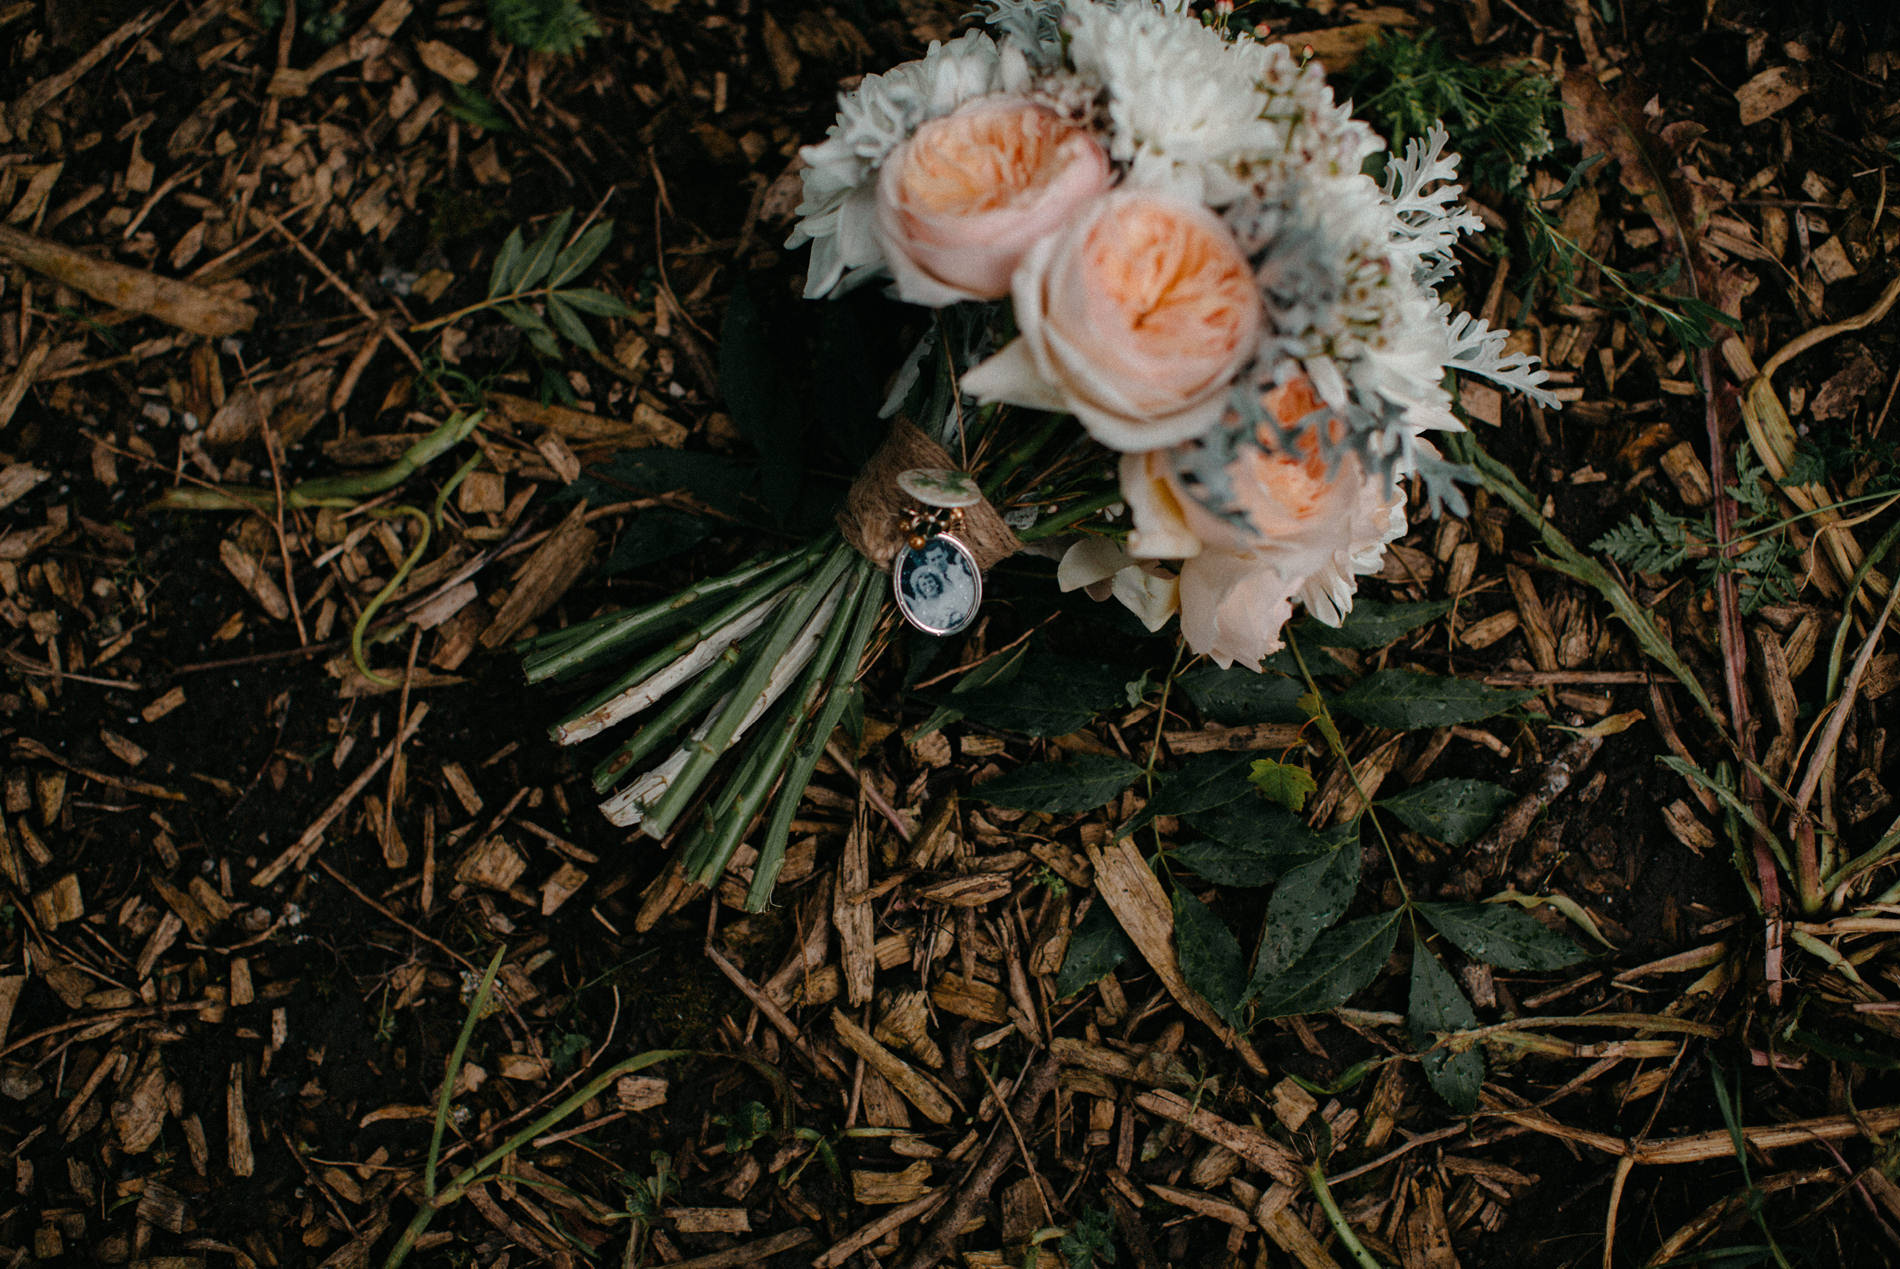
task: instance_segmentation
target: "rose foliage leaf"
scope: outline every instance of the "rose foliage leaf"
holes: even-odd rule
[[[1561,969],[1585,959],[1584,951],[1519,908],[1502,904],[1451,903],[1419,903],[1416,910],[1443,936],[1474,960],[1506,970],[1533,971]]]
[[[1081,754],[1066,762],[1030,764],[977,786],[970,795],[981,801],[1006,808],[1060,815],[1075,814],[1099,808],[1128,788],[1141,773],[1142,767],[1113,755]]]
[[[1420,785],[1377,803],[1414,831],[1453,846],[1467,845],[1482,833],[1500,811],[1516,797],[1508,788],[1486,781],[1474,779],[1442,779]]]
[[[1534,691],[1494,688],[1472,680],[1430,675],[1408,670],[1392,669],[1378,671],[1360,680],[1330,699],[1333,707],[1369,725],[1405,731],[1463,724],[1486,719],[1535,697]]]
[[[1433,1034],[1473,1029],[1477,1024],[1476,1013],[1453,975],[1430,949],[1420,945],[1413,952],[1407,1020],[1414,1044],[1425,1050],[1421,1055],[1421,1065],[1432,1088],[1458,1113],[1468,1114],[1476,1109],[1485,1069],[1482,1053],[1475,1048],[1456,1053],[1441,1047],[1432,1049]]]

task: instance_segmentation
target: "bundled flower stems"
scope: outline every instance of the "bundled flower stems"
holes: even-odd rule
[[[899,378],[890,403],[931,433],[920,450],[905,424],[856,483],[838,532],[635,611],[608,615],[531,641],[526,660],[530,682],[593,670],[651,648],[553,732],[573,744],[640,714],[644,725],[594,772],[608,818],[656,838],[678,835],[687,876],[711,884],[769,802],[747,906],[768,901],[795,810],[887,609],[930,634],[957,634],[976,619],[985,569],[1018,545],[1010,530],[1059,554],[1058,584],[1120,599],[1153,630],[1178,616],[1187,648],[1220,664],[1254,666],[1276,650],[1296,605],[1330,625],[1350,611],[1358,577],[1378,572],[1387,545],[1405,533],[1407,494],[1416,483],[1429,510],[1465,504],[1429,433],[1458,430],[1447,372],[1473,373],[1552,405],[1534,360],[1506,351],[1506,335],[1437,299],[1459,237],[1481,226],[1464,206],[1442,127],[1389,161],[1383,187],[1362,172],[1384,143],[1332,97],[1322,69],[1232,23],[1145,1],[989,0],[985,26],[859,84],[822,143],[805,148],[804,196],[791,245],[811,245],[806,297],[819,300],[868,283],[932,312],[934,325]]]

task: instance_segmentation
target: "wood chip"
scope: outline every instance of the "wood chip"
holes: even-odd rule
[[[1158,1090],[1139,1094],[1133,1100],[1142,1108],[1180,1124],[1205,1139],[1225,1147],[1283,1183],[1304,1185],[1304,1173],[1294,1155],[1258,1129],[1233,1123],[1170,1091]]]
[[[956,1112],[952,1103],[933,1081],[887,1049],[840,1010],[834,1008],[830,1017],[841,1041],[895,1087],[901,1095],[930,1120],[940,1125],[948,1123]]]
[[[1761,71],[1735,91],[1741,124],[1746,127],[1767,119],[1801,98],[1807,91],[1806,77],[1800,67],[1781,65]]]
[[[559,600],[588,567],[599,536],[584,523],[588,504],[577,502],[559,526],[533,552],[503,607],[480,637],[481,645],[493,651],[511,641],[522,628]]]
[[[256,323],[257,309],[226,294],[83,254],[71,248],[0,225],[0,254],[116,309],[141,313],[195,334],[219,337],[246,332]]]
[[[1088,850],[1099,892],[1122,927],[1174,997],[1195,1017],[1233,1047],[1249,1068],[1264,1077],[1269,1072],[1252,1045],[1223,1022],[1204,998],[1187,984],[1181,972],[1173,939],[1172,909],[1163,889],[1134,843],[1125,838],[1104,848],[1091,845]]]

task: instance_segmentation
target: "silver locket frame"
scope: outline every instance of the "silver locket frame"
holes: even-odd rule
[[[983,576],[973,553],[965,543],[949,533],[937,533],[930,536],[924,549],[935,543],[945,543],[964,563],[974,584],[975,592],[967,612],[958,623],[948,626],[936,626],[925,621],[912,611],[912,600],[904,593],[905,558],[917,550],[907,543],[901,547],[893,561],[891,572],[893,598],[905,620],[919,631],[938,637],[946,637],[960,633],[974,624],[983,599]]]

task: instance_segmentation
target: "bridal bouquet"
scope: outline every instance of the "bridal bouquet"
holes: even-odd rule
[[[1458,238],[1481,224],[1463,205],[1442,128],[1389,161],[1383,186],[1362,171],[1384,142],[1331,96],[1321,69],[1229,22],[1142,0],[988,0],[985,25],[849,92],[824,142],[805,148],[804,194],[791,244],[811,246],[806,297],[819,300],[868,283],[934,313],[931,328],[895,381],[891,439],[854,484],[835,534],[637,611],[603,617],[538,639],[526,658],[530,681],[591,670],[643,643],[658,645],[554,731],[563,744],[583,740],[641,712],[651,719],[596,772],[609,817],[658,838],[684,830],[683,865],[696,880],[715,881],[770,800],[748,904],[768,899],[793,814],[877,628],[891,609],[927,633],[954,635],[977,618],[984,570],[1031,540],[1059,553],[1058,584],[1122,600],[1153,630],[1178,616],[1186,646],[1222,665],[1259,665],[1297,606],[1330,625],[1350,611],[1358,577],[1377,572],[1386,546],[1404,532],[1411,485],[1431,511],[1464,503],[1429,433],[1457,429],[1447,372],[1473,373],[1547,402],[1541,370],[1482,322],[1437,299]]]

